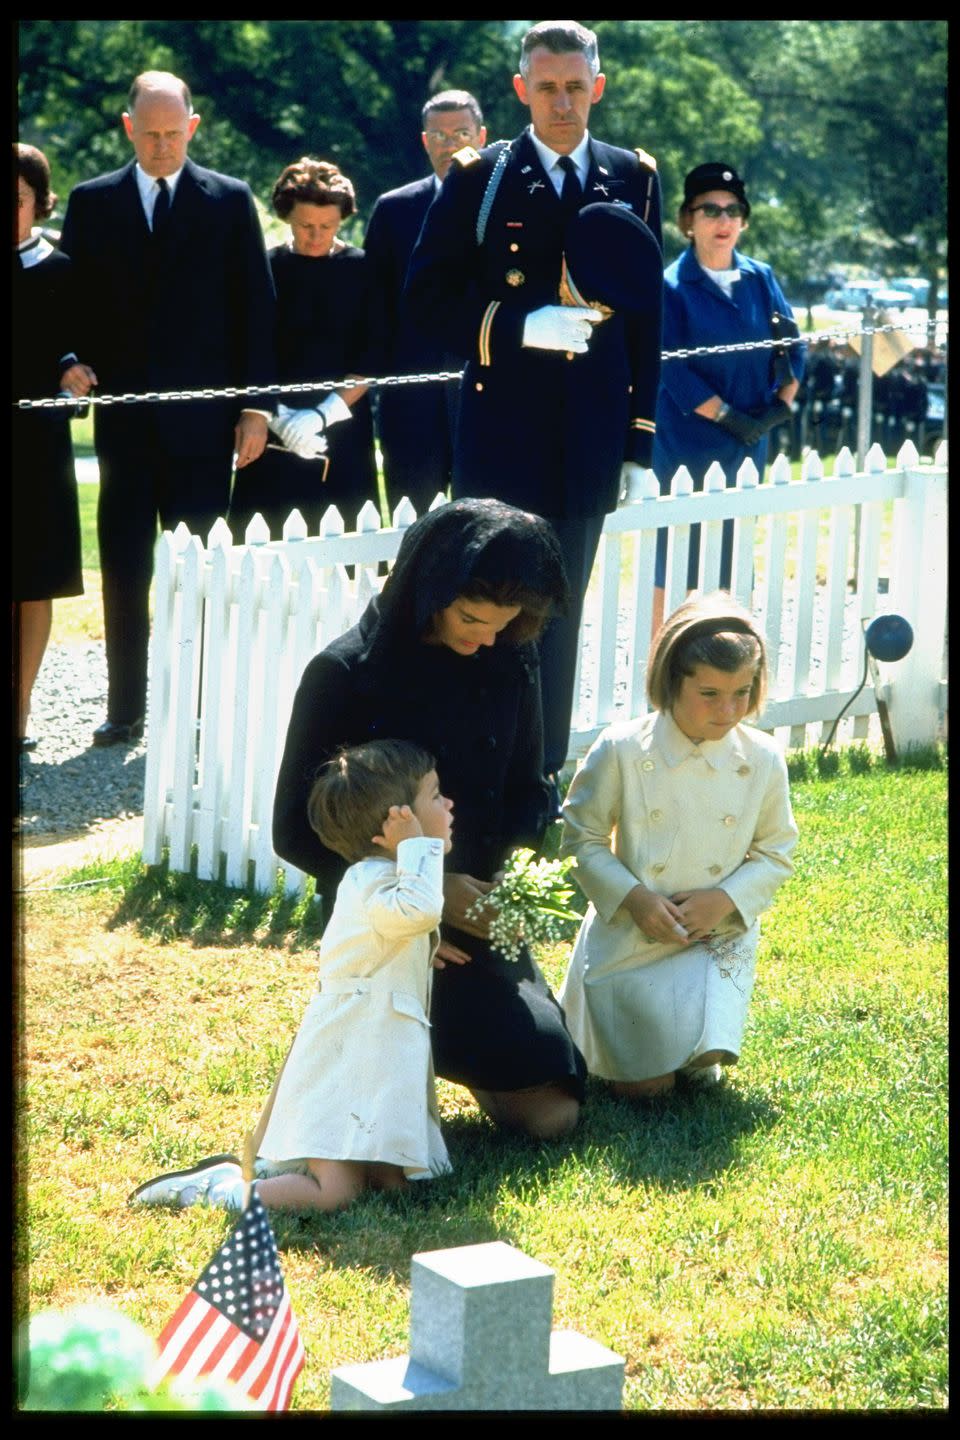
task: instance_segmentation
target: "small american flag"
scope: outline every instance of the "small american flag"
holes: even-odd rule
[[[231,1235],[212,1259],[158,1339],[159,1354],[149,1378],[154,1387],[167,1378],[181,1377],[187,1381],[201,1378],[231,1382],[251,1403],[254,1408],[267,1411],[287,1410],[293,1386],[304,1365],[304,1351],[281,1271],[276,1245],[266,1211],[254,1190]]]

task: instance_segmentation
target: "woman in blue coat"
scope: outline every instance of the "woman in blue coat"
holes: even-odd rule
[[[694,168],[685,178],[683,203],[678,213],[678,225],[691,246],[664,272],[663,342],[665,351],[798,335],[790,308],[770,267],[738,253],[736,246],[747,225],[750,207],[742,180],[728,163],[710,162]],[[653,467],[665,494],[676,470],[683,464],[690,472],[696,489],[701,491],[709,465],[716,459],[725,470],[728,487],[734,485],[739,467],[748,456],[762,474],[767,454],[767,432],[787,417],[803,371],[802,347],[745,350],[665,361],[657,403]],[[732,522],[725,523],[720,585],[729,587],[732,549]],[[698,526],[692,531],[687,586],[696,588],[699,554]],[[666,551],[665,533],[658,542],[657,577],[661,613]]]

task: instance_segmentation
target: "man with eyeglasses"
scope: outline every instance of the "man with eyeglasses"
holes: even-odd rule
[[[450,90],[433,95],[423,106],[421,139],[433,170],[431,175],[381,195],[373,207],[363,247],[376,275],[376,285],[382,301],[385,332],[384,373],[417,374],[460,369],[461,362],[430,339],[400,307],[407,266],[425,216],[449,168],[453,155],[467,146],[482,147],[487,141],[480,104],[468,91]],[[456,382],[436,382],[381,388],[377,394],[378,430],[390,514],[405,494],[419,515],[427,509],[437,493],[447,491],[451,476],[458,389]]]
[[[582,605],[606,514],[616,508],[624,464],[650,466],[660,348],[659,298],[662,285],[660,189],[653,157],[597,142],[587,124],[605,88],[595,33],[570,20],[537,24],[524,36],[513,90],[532,122],[517,139],[459,153],[421,231],[408,274],[407,301],[421,324],[466,361],[454,463],[453,495],[496,498],[547,517],[558,534],[570,584],[571,602],[567,616],[550,624],[541,643],[545,774],[553,781],[567,759]],[[589,305],[559,304],[570,228],[596,205],[633,217],[655,253],[651,276],[640,270],[657,319],[644,325],[624,311],[603,316]]]

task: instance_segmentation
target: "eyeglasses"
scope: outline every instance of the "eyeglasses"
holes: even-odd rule
[[[440,144],[455,140],[465,144],[474,138],[474,131],[466,128],[460,128],[449,132],[435,129],[428,129],[424,132],[427,139],[433,143]]]
[[[725,205],[720,205],[713,202],[706,202],[700,205],[691,207],[691,212],[702,211],[706,218],[713,220],[718,219],[723,216],[733,219],[743,218],[746,212],[742,204],[735,202]]]

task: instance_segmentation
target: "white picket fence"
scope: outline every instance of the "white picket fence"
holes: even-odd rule
[[[651,626],[657,529],[668,526],[667,614],[685,597],[690,524],[701,524],[700,589],[718,586],[722,521],[734,518],[733,593],[762,620],[771,650],[770,697],[760,723],[792,747],[819,742],[858,687],[864,666],[863,627],[874,615],[892,611],[909,619],[915,644],[902,662],[880,669],[897,746],[927,743],[939,736],[946,710],[946,445],[926,464],[908,442],[891,469],[877,446],[859,474],[849,451],[842,450],[828,479],[816,454],[808,455],[801,480],[793,482],[786,457],[779,457],[762,486],[752,462],[746,462],[729,490],[719,465],[710,468],[703,493],[694,493],[688,472],[677,471],[670,496],[661,496],[651,475],[645,493],[628,497],[606,521],[582,626],[580,703],[572,727],[570,757],[582,755],[605,724],[645,713],[645,667]],[[338,511],[327,510],[319,535],[309,537],[298,511],[290,515],[282,542],[270,542],[259,516],[248,527],[245,546],[234,546],[222,520],[211,530],[207,548],[183,526],[158,540],[150,660],[143,856],[157,864],[168,849],[170,869],[271,891],[282,868],[286,890],[301,892],[306,877],[277,858],[270,842],[274,787],[294,693],[307,660],[355,621],[379,586],[415,511],[403,500],[386,531],[372,503],[363,508],[356,533],[346,534]],[[870,681],[848,710],[840,734],[845,739],[866,737],[877,698]]]

